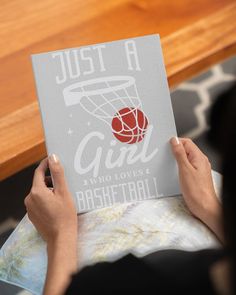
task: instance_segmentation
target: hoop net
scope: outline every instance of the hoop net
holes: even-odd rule
[[[145,120],[143,120],[143,126],[139,126],[138,119],[138,110],[142,110],[142,105],[138,95],[135,79],[130,76],[113,76],[109,77],[104,77],[96,79],[93,79],[76,83],[64,89],[63,93],[66,106],[70,106],[80,104],[85,111],[110,125],[113,133],[123,133],[123,136],[131,136],[125,131],[132,131],[133,136],[141,136],[139,131],[137,135],[132,130],[138,129],[142,130],[145,126]],[[120,130],[115,130],[111,122],[114,116],[119,117],[121,124]],[[131,124],[131,126],[124,121],[124,116],[128,116],[130,112],[134,116],[135,124]],[[123,110],[127,108],[127,113],[121,113],[120,110]]]

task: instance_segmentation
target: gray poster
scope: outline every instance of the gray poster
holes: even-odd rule
[[[169,139],[173,136],[177,136],[160,43],[159,35],[150,35],[142,37],[135,38],[33,55],[32,59],[48,154],[56,153],[65,168],[65,173],[69,187],[74,197],[78,212],[83,212],[98,208],[106,207],[116,203],[141,201],[148,199],[175,195],[179,193],[179,189],[176,164],[170,150]]]

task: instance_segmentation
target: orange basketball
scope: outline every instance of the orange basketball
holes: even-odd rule
[[[112,130],[115,137],[121,142],[131,144],[139,142],[144,138],[147,128],[148,124],[148,120],[144,113],[140,110],[136,108],[126,107],[117,112],[113,118],[112,121]]]

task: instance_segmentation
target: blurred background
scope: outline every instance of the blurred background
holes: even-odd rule
[[[216,156],[206,142],[205,135],[208,128],[208,119],[210,106],[219,94],[236,81],[236,0],[171,0],[167,1],[157,0],[42,0],[38,1],[20,0],[0,0],[0,159],[0,178],[1,182],[0,195],[0,247],[25,213],[23,201],[30,189],[34,169],[39,161],[46,156],[44,139],[31,66],[30,55],[36,53],[103,42],[155,33],[160,34],[164,57],[171,94],[178,135],[191,137],[203,150],[212,161],[214,170],[220,171],[220,167]],[[18,288],[0,282],[0,294],[27,294]]]

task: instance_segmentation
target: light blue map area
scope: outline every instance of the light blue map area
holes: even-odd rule
[[[78,228],[79,236],[78,245],[79,261],[78,265],[80,269],[85,266],[101,261],[112,261],[124,255],[128,252],[132,252],[137,256],[142,256],[151,252],[162,249],[181,249],[193,251],[206,248],[219,247],[220,245],[213,233],[203,224],[198,220],[193,217],[186,207],[181,196],[176,197],[163,198],[134,203],[130,203],[118,205],[89,212],[78,217]],[[37,295],[42,294],[47,265],[46,245],[37,232],[26,215],[0,250],[0,279],[9,283],[17,285]],[[216,190],[219,192],[221,181],[220,175],[214,172],[213,176]]]
[[[41,294],[44,282],[47,264],[46,246],[44,242],[38,234],[34,227],[26,215],[8,239],[2,248],[0,252],[0,279],[7,282],[14,284],[29,290],[33,293],[37,294]]]

